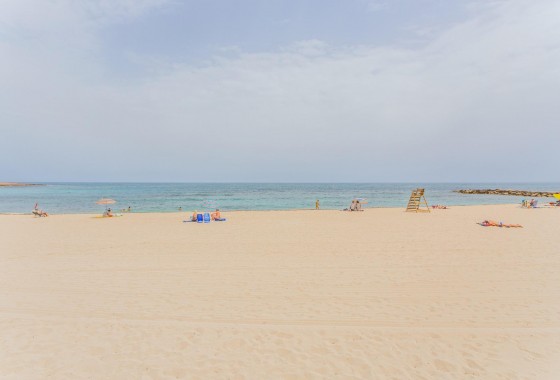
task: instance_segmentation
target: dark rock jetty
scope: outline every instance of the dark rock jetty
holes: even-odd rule
[[[462,189],[460,190],[454,190],[454,192],[465,194],[479,194],[502,195],[516,196],[533,197],[553,197],[554,192],[529,191],[517,190],[492,189]],[[560,194],[560,192],[555,192]]]

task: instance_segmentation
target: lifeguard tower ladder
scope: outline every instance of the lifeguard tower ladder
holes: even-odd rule
[[[430,210],[428,204],[424,195],[424,190],[423,188],[419,188],[412,191],[407,207],[406,212],[430,212]],[[420,210],[422,198],[427,209],[421,209]]]

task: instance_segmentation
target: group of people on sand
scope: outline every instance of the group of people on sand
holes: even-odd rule
[[[537,208],[537,205],[538,201],[534,199],[531,199],[530,201],[523,199],[521,203],[521,206],[525,208]]]
[[[210,214],[211,220],[217,221],[222,219],[222,217],[219,209],[216,208],[215,212],[214,212]],[[196,222],[197,220],[198,211],[196,210],[192,213],[191,221]]]
[[[359,199],[353,199],[349,208],[348,209],[344,209],[344,211],[364,211],[362,208],[362,204]]]
[[[521,203],[521,207],[526,208],[538,208],[538,200],[533,199],[529,200],[531,201],[523,199]],[[559,200],[555,202],[549,202],[548,205],[549,206],[557,207],[560,206],[560,200]]]

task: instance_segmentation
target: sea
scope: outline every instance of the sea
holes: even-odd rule
[[[425,188],[425,194],[429,205],[439,204],[448,206],[465,205],[504,204],[520,203],[523,197],[461,194],[453,191],[459,189],[488,189],[492,188],[560,192],[560,183],[44,183],[40,186],[18,187],[0,187],[0,213],[29,213],[37,202],[40,208],[50,213],[99,213],[105,208],[95,203],[101,198],[112,198],[117,202],[111,206],[114,212],[130,207],[133,212],[152,212],[203,211],[218,208],[225,211],[242,210],[277,210],[310,209],[315,207],[315,201],[319,200],[321,209],[342,209],[348,207],[354,198],[363,198],[368,201],[363,207],[406,207],[411,191],[417,187]],[[550,200],[542,197],[540,202],[547,202]]]

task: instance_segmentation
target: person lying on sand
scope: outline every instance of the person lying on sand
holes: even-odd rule
[[[523,228],[522,225],[518,224],[505,224],[501,222],[498,223],[498,222],[491,220],[485,220],[479,224],[486,227],[491,226],[497,227],[516,228]]]
[[[432,205],[432,208],[435,209],[448,209],[448,207],[444,205]]]

